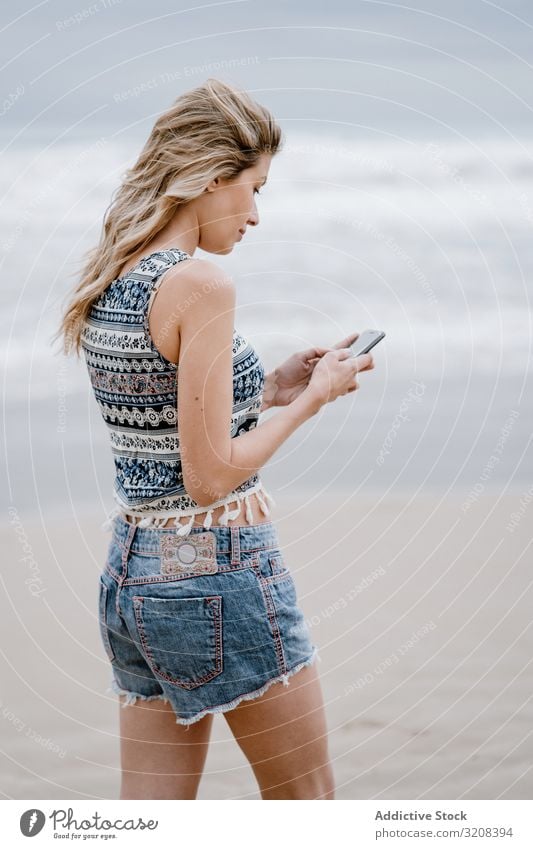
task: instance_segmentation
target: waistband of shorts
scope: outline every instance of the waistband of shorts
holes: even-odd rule
[[[185,542],[192,536],[208,533],[213,533],[215,537],[217,554],[234,556],[236,551],[245,552],[251,552],[263,549],[271,549],[279,547],[279,539],[277,529],[273,521],[253,525],[237,526],[228,526],[214,525],[207,531],[202,527],[192,527],[187,537],[183,538]],[[117,543],[132,553],[160,556],[160,540],[162,536],[177,534],[172,527],[155,529],[132,524],[120,515],[113,519],[112,530],[113,536]]]

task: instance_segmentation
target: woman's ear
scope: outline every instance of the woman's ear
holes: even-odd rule
[[[204,191],[213,191],[218,188],[220,188],[220,184],[221,182],[220,177],[215,177],[210,182],[205,188]]]

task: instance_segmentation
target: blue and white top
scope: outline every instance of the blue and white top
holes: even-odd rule
[[[217,521],[223,525],[240,514],[243,500],[246,506],[246,521],[252,523],[252,511],[247,497],[255,491],[263,513],[269,515],[269,508],[265,499],[275,504],[256,472],[226,496],[206,507],[198,505],[186,492],[183,481],[177,424],[177,364],[170,362],[156,348],[149,330],[148,318],[153,299],[165,271],[176,263],[192,257],[178,248],[155,252],[141,259],[127,274],[112,281],[94,302],[82,329],[81,343],[95,397],[109,431],[116,472],[113,494],[116,506],[102,527],[110,529],[113,517],[119,514],[140,517],[140,527],[160,527],[172,516],[179,535],[186,535],[192,526],[195,514],[207,512],[203,527],[211,527],[213,509],[223,504],[226,508]],[[264,367],[254,347],[234,329],[233,340],[233,403],[231,421],[231,438],[257,426],[265,378]],[[230,512],[228,505],[237,502],[237,508]],[[191,518],[185,525],[179,519],[186,516]]]

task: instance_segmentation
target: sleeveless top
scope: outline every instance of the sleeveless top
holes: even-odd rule
[[[223,498],[202,507],[187,494],[183,481],[177,425],[177,364],[172,363],[157,350],[149,330],[148,318],[155,294],[165,271],[175,264],[192,257],[178,248],[155,252],[141,259],[127,274],[112,281],[93,303],[82,328],[81,343],[93,391],[109,433],[116,472],[113,493],[116,505],[102,526],[110,530],[114,516],[119,514],[140,517],[139,527],[160,527],[172,516],[179,536],[188,534],[196,514],[207,512],[203,528],[212,526],[212,510],[221,505],[226,507],[217,522],[222,525],[239,515],[244,501],[246,520],[251,524],[253,516],[248,497],[255,491],[263,514],[270,515],[266,499],[274,505],[257,472]],[[259,416],[265,379],[264,366],[252,345],[234,328],[232,350],[233,374],[233,401],[230,432],[232,438],[255,427]],[[229,504],[236,501],[236,508],[230,512]],[[182,517],[191,517],[185,524],[180,521]]]

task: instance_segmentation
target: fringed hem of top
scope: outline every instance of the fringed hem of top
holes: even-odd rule
[[[173,525],[177,528],[176,535],[181,536],[187,535],[191,529],[196,516],[205,512],[206,516],[202,526],[207,530],[211,527],[213,520],[212,513],[218,507],[224,505],[224,512],[219,516],[217,524],[226,526],[229,520],[233,520],[240,515],[244,500],[246,522],[251,525],[253,518],[253,513],[249,500],[249,496],[255,493],[262,511],[265,516],[270,516],[270,506],[275,506],[275,502],[261,481],[242,493],[235,492],[228,497],[212,503],[209,507],[191,508],[177,512],[154,512],[147,515],[128,508],[117,506],[112,510],[102,525],[102,530],[108,530],[112,528],[114,518],[119,515],[124,518],[128,515],[134,517],[141,517],[140,521],[135,524],[139,527],[156,528],[164,527],[169,518],[174,517]],[[183,516],[190,516],[190,520],[184,524],[180,521]],[[228,506],[233,502],[237,502],[237,507],[230,511]]]

